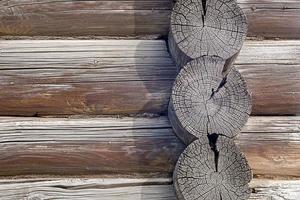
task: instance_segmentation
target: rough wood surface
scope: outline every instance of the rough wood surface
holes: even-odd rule
[[[92,115],[103,114],[124,114],[149,112],[150,113],[161,113],[167,110],[172,84],[176,75],[176,70],[168,52],[164,41],[112,40],[83,41],[79,40],[71,41],[58,40],[52,41],[40,41],[23,40],[19,41],[0,41],[1,50],[0,59],[0,115],[7,115],[37,116],[50,115],[88,114]]]
[[[176,200],[175,193],[172,185],[170,185],[170,179],[89,179],[67,179],[57,178],[37,179],[4,179],[0,180],[0,196],[1,200],[23,199],[45,199],[82,200],[88,199],[91,200],[98,200],[100,196],[102,200],[122,200],[126,199],[135,200]],[[298,200],[300,193],[300,180],[265,180],[255,179],[249,184],[253,188],[250,200]]]
[[[92,174],[117,176],[117,174],[129,175],[158,176],[170,176],[178,157],[185,147],[174,134],[167,118],[163,117],[150,119],[140,118],[124,118],[120,119],[106,118],[75,119],[11,118],[0,118],[0,175],[52,174],[71,175]],[[254,174],[286,176],[300,176],[300,128],[300,117],[251,117],[236,142],[245,154]]]
[[[251,191],[248,185],[252,178],[252,172],[245,157],[234,142],[234,138],[246,123],[252,111],[251,97],[245,81],[242,76],[232,65],[240,51],[247,35],[248,26],[246,17],[236,0],[177,0],[172,11],[169,38],[168,42],[170,53],[177,66],[181,69],[174,82],[169,108],[173,109],[169,114],[175,114],[177,121],[170,124],[181,123],[173,128],[175,132],[188,146],[180,156],[175,167],[173,179],[178,200],[206,200],[210,199],[219,200],[241,200],[249,199]],[[182,127],[184,131],[178,131],[178,127]],[[195,136],[197,139],[191,143]],[[184,55],[177,58],[178,54]],[[189,137],[189,141],[184,140]]]
[[[0,3],[0,35],[60,35],[64,36],[71,35],[104,35],[119,36],[156,34],[161,35],[167,35],[169,27],[172,0],[120,0],[116,1],[110,0],[104,0],[98,1],[94,0],[88,1],[84,1],[66,0],[62,1],[50,0],[46,1],[34,0],[2,0]],[[298,28],[300,24],[300,4],[298,0],[267,0],[263,1],[257,0],[238,0],[239,5],[242,7],[249,20],[249,36],[260,36],[290,38],[300,38],[300,29]]]
[[[24,199],[28,200],[35,199],[50,199],[73,200],[128,200],[176,200],[172,186],[170,184],[171,180],[167,179],[90,179],[76,179],[18,179],[14,180],[8,179],[0,180],[0,196],[1,200],[7,200]]]
[[[296,40],[292,40],[290,41],[256,41],[246,42],[236,61],[235,65],[245,79],[253,98],[253,107],[252,114],[257,115],[300,115],[300,58],[300,41]]]
[[[180,70],[180,69],[188,63],[192,61],[193,59],[184,53],[178,46],[173,36],[173,34],[170,30],[168,37],[168,49],[171,55],[172,55],[172,59],[176,65],[178,73]],[[225,65],[224,66],[224,71],[225,73],[229,71],[232,67],[236,59],[239,54],[240,50],[237,50],[235,54],[231,55],[229,58],[225,59],[226,61]],[[204,52],[204,54],[208,54],[206,53]],[[215,51],[217,50],[212,50]],[[218,51],[220,51],[219,49]],[[233,53],[232,51],[231,53]]]
[[[248,184],[252,178],[251,170],[244,155],[241,152],[232,139],[229,139],[223,136],[219,136],[214,143],[206,138],[202,138],[195,141],[188,146],[180,156],[175,168],[173,182],[174,180],[175,190],[179,200],[193,200],[197,199],[202,200],[211,200],[209,199],[218,200],[235,200],[248,199],[251,192]]]
[[[300,189],[299,183],[300,185],[300,180],[274,180],[254,179],[250,184],[252,188],[252,192],[253,192],[250,199],[261,200],[291,200],[295,200],[299,199],[300,193]]]
[[[249,22],[248,36],[257,36],[270,37],[277,38],[275,37],[284,38],[300,38],[300,28],[299,30],[300,22],[300,2],[297,0],[263,0],[265,1],[257,0],[237,0],[242,8],[246,14]]]
[[[168,20],[172,1],[168,0],[120,0],[116,1],[110,0],[98,0],[84,1],[66,0],[62,1],[52,0],[47,1],[33,0],[5,0],[0,2],[0,34],[5,35],[58,35],[63,36],[86,35],[124,36],[149,35],[167,33],[169,25]]]
[[[182,69],[176,78],[172,91],[171,102],[174,112],[169,112],[169,116],[173,114],[177,116],[178,120],[170,122],[173,124],[181,124],[180,126],[187,131],[174,129],[177,135],[188,145],[191,141],[186,141],[182,138],[188,138],[186,131],[189,133],[188,135],[193,135],[198,138],[204,135],[205,138],[207,134],[215,133],[224,135],[232,138],[232,137],[236,136],[247,121],[251,112],[251,98],[244,80],[236,69],[232,68],[226,76],[222,74],[225,61],[222,59],[215,57],[205,56],[190,62]]]
[[[114,40],[106,41],[92,40],[80,41],[46,41],[21,41],[0,41],[1,50],[0,57],[0,115],[38,116],[47,115],[58,115],[87,114],[93,115],[106,114],[142,113],[146,112],[157,113],[166,113],[172,85],[177,73],[174,65],[167,51],[165,41],[148,41],[142,40],[124,41]],[[300,115],[300,41],[293,40],[285,41],[247,41],[244,46],[236,62],[236,67],[245,78],[253,97],[253,115]]]
[[[171,18],[169,45],[172,56],[177,60],[178,54],[185,54],[178,57],[187,57],[192,60],[204,56],[218,56],[224,59],[230,58],[240,50],[247,34],[247,22],[246,17],[241,9],[235,0],[224,1],[216,0],[205,1],[197,0],[177,0],[172,11]],[[184,58],[182,62],[176,63],[182,67],[187,63],[183,63],[188,59]]]

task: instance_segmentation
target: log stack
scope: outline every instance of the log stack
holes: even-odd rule
[[[191,94],[196,99],[204,95],[212,96],[217,105],[227,106],[236,105],[246,113],[234,117],[238,123],[223,130],[230,137],[219,137],[214,147],[215,134],[211,134],[211,140],[203,133],[204,140],[198,140],[196,146],[208,150],[199,152],[206,155],[211,164],[211,169],[215,169],[215,153],[219,152],[219,160],[226,165],[230,160],[222,160],[224,150],[232,146],[226,155],[237,152],[234,157],[242,163],[247,160],[255,178],[249,184],[251,191],[250,199],[281,199],[298,200],[299,194],[300,141],[299,116],[300,79],[299,2],[292,0],[276,1],[236,0],[248,19],[248,38],[241,49],[241,42],[244,38],[244,30],[232,35],[240,35],[235,48],[226,47],[230,54],[222,55],[223,51],[217,50],[221,62],[211,61],[212,54],[197,59],[197,52],[192,50],[188,56],[180,53],[180,45],[176,46],[176,37],[168,37],[174,4],[172,0],[119,0],[76,1],[4,0],[0,2],[0,167],[0,199],[8,200],[23,199],[100,199],[115,200],[120,199],[148,200],[177,198],[171,178],[179,157],[184,151],[191,156],[195,153],[193,145],[186,149],[186,145],[200,136],[191,134],[179,123],[173,122],[183,118],[167,113],[174,110],[174,105],[169,103],[172,98],[174,81],[187,82],[189,73],[197,75],[196,84],[191,87],[208,93]],[[200,74],[182,69],[182,65],[197,63],[193,69],[200,71],[207,68],[216,75],[212,79],[206,75],[202,81]],[[219,123],[208,125],[196,122],[197,131],[208,129],[215,132],[221,131]],[[229,89],[230,95],[223,101],[215,99],[224,93],[228,83],[240,91]],[[201,53],[218,43],[218,39],[211,39]],[[251,104],[246,100],[250,90],[252,98],[252,113],[246,123]],[[226,66],[222,69],[209,67],[207,61]],[[246,172],[235,175],[246,179],[250,177]],[[187,108],[192,112],[200,114],[204,110]],[[211,106],[208,112],[215,112],[217,107]],[[182,165],[190,164],[189,160],[182,160]],[[220,176],[211,176],[210,183]],[[237,165],[233,168],[239,170],[244,165]],[[198,23],[203,22],[201,14]],[[232,44],[230,37],[225,40]],[[192,45],[202,44],[191,41]],[[249,90],[244,89],[246,82]],[[209,4],[206,11],[209,16]],[[197,102],[200,108],[203,102]],[[215,115],[219,121],[221,115]],[[201,31],[199,26],[194,31]]]
[[[172,12],[169,39],[170,52],[180,71],[174,83],[169,109],[169,116],[175,132],[184,143],[189,145],[180,156],[175,168],[173,179],[178,199],[183,200],[206,199],[249,199],[251,192],[248,185],[252,178],[252,172],[245,157],[236,145],[233,140],[247,121],[251,112],[251,98],[244,80],[241,75],[232,65],[240,50],[247,34],[247,24],[246,17],[235,0],[223,2],[219,0],[187,1],[176,1],[176,3]]]

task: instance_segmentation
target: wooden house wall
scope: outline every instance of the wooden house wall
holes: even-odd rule
[[[172,84],[177,72],[169,53],[165,40],[169,29],[169,19],[173,1],[169,0],[101,0],[96,1],[54,0],[1,0],[0,6],[0,199],[45,199],[54,197],[62,199],[98,199],[100,195],[105,200],[131,199],[136,200],[175,199],[171,178],[173,166],[184,147],[173,133],[166,114]],[[251,183],[252,191],[251,199],[282,199],[297,200],[300,195],[300,127],[300,31],[300,2],[296,0],[237,0],[247,15],[249,23],[248,39],[245,43],[235,65],[245,78],[253,98],[253,111],[249,121],[236,141],[248,159],[256,179]]]

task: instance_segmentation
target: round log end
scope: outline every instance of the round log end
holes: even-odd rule
[[[168,116],[169,120],[174,132],[175,132],[177,136],[183,143],[187,145],[191,143],[197,139],[198,138],[188,132],[182,125],[178,118],[177,117],[174,110],[172,101],[170,101],[168,109]]]
[[[174,173],[174,179],[173,177],[176,192],[179,200],[226,200],[244,200],[249,198],[251,192],[248,185],[252,178],[252,172],[244,156],[232,140],[221,136],[218,139],[214,145],[211,140],[205,139],[197,140],[190,144],[181,155],[177,163]]]
[[[169,112],[169,115],[176,115],[176,118],[171,116],[169,120],[176,119],[176,121],[170,123],[180,123],[180,127],[188,132],[198,138],[211,133],[216,133],[224,135],[228,137],[232,137],[236,136],[247,121],[251,112],[251,98],[247,88],[246,83],[239,72],[234,67],[224,76],[222,72],[225,62],[223,59],[215,57],[206,56],[194,60],[188,63],[181,71],[178,75],[174,83],[171,97],[171,101],[173,112]],[[180,134],[186,134],[186,132],[174,130],[181,139],[187,136],[180,137]]]
[[[171,17],[171,33],[178,48],[187,56],[193,59],[206,55],[214,56],[218,56],[224,59],[228,59],[240,50],[247,34],[247,20],[244,13],[235,0],[178,0],[173,9]]]

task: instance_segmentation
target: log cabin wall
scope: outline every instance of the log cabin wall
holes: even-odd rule
[[[173,4],[172,0],[86,1],[2,0],[0,4],[0,120],[0,199],[48,198],[55,197],[62,199],[96,199],[100,194],[105,199],[175,199],[170,178],[176,161],[184,146],[174,135],[166,115],[172,85],[177,72],[168,50],[165,40],[167,36],[170,22],[169,16]],[[299,189],[300,147],[300,100],[300,2],[293,0],[237,0],[249,19],[249,38],[245,43],[235,65],[245,78],[253,97],[253,110],[252,115],[237,142],[247,158],[256,178],[252,183],[253,191],[251,199],[259,199],[282,198],[296,200],[300,195]]]

